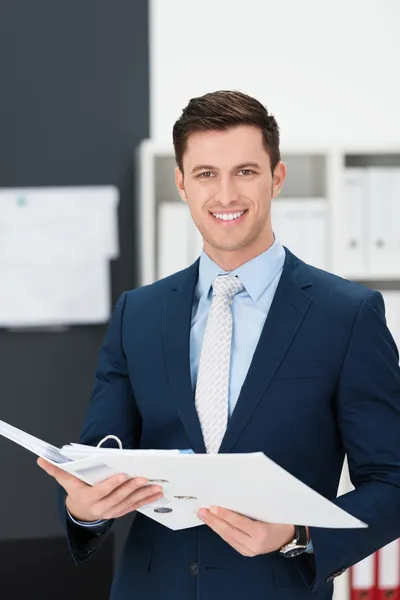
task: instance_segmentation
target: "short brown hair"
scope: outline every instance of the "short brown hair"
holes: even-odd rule
[[[210,130],[223,130],[240,125],[254,125],[262,131],[264,146],[269,155],[272,174],[280,159],[280,150],[279,146],[280,138],[278,125],[274,117],[268,114],[266,107],[254,98],[238,91],[219,90],[199,97],[192,98],[182,112],[181,116],[175,123],[173,129],[173,141],[176,161],[179,168],[183,173],[183,157],[188,139],[194,132]]]

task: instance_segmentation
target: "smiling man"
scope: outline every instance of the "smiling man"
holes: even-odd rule
[[[386,325],[381,294],[313,267],[292,254],[274,235],[270,201],[279,194],[287,172],[279,152],[279,130],[275,119],[258,100],[238,92],[222,91],[192,99],[174,126],[173,135],[177,166],[175,172],[177,188],[205,242],[201,257],[189,268],[151,285],[124,293],[118,301],[100,353],[93,391],[80,442],[95,445],[109,433],[119,436],[125,448],[191,448],[198,453],[241,453],[261,451],[318,492],[369,525],[368,529],[336,530],[259,522],[216,506],[198,512],[205,526],[174,532],[138,513],[129,533],[111,592],[111,600],[218,600],[223,597],[232,600],[332,599],[333,579],[345,569],[400,536],[400,375],[398,350]],[[137,478],[129,481],[118,475],[92,488],[41,460],[39,464],[63,486],[60,505],[72,552],[78,564],[98,551],[114,520],[161,496],[162,489]],[[339,498],[335,498],[346,453],[355,490]]]

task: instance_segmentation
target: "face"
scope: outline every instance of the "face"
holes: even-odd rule
[[[181,197],[188,205],[193,219],[203,238],[205,252],[221,266],[234,268],[256,256],[271,246],[273,242],[270,213],[271,199],[279,194],[286,172],[285,163],[279,162],[272,177],[269,156],[264,146],[261,131],[258,127],[241,125],[222,131],[211,131],[197,132],[189,137],[183,160],[183,174],[178,167],[175,171],[176,184]]]

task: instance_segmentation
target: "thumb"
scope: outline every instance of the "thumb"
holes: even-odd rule
[[[85,483],[80,480],[76,477],[69,473],[68,473],[54,465],[45,459],[39,457],[37,461],[38,466],[42,468],[45,472],[55,479],[67,492],[72,488],[90,487]]]

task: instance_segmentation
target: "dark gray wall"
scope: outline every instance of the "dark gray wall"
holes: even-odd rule
[[[113,305],[120,292],[135,285],[133,232],[134,228],[132,154],[138,142],[149,135],[148,0],[1,0],[0,8],[0,187],[91,185],[113,184],[118,186],[121,194],[120,211],[121,258],[112,265]],[[105,332],[105,326],[74,327],[62,333],[13,333],[0,330],[0,418],[58,445],[77,440],[90,393],[98,350]],[[0,443],[0,540],[45,537],[60,533],[52,481],[37,467],[35,455],[1,438]]]

